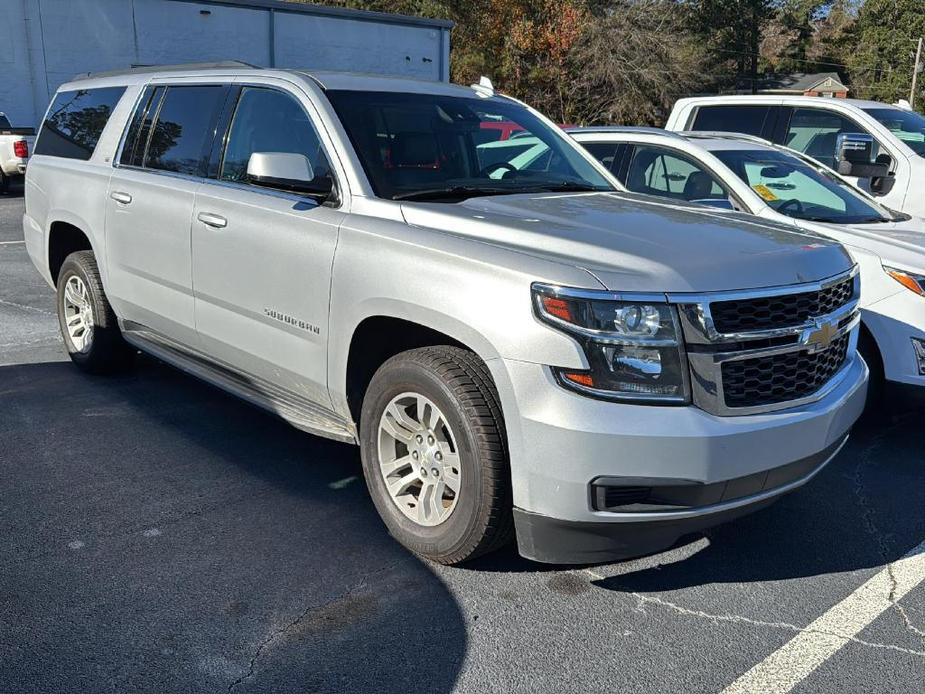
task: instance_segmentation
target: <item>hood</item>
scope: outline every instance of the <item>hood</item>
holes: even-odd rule
[[[902,269],[920,272],[925,272],[925,219],[914,217],[903,221],[866,224],[842,225],[807,222],[800,222],[801,227],[822,233],[848,246],[860,248],[878,255],[884,264]]]
[[[853,264],[846,252],[836,243],[810,231],[796,231],[794,227],[767,222],[748,215],[675,205],[643,195],[609,193],[529,194],[471,198],[458,204],[404,203],[401,210],[409,224],[443,231],[583,268],[594,274],[608,290],[631,292],[703,292],[736,290],[788,285],[823,279],[847,270]]]

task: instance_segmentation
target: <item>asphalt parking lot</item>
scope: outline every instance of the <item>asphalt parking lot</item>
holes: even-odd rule
[[[510,550],[463,568],[434,567],[411,556],[388,537],[365,493],[357,449],[310,436],[149,358],[130,376],[90,378],[70,366],[58,337],[53,294],[32,268],[21,240],[22,195],[16,192],[0,199],[0,690],[6,692],[566,692],[922,692],[925,688],[925,439],[922,412],[900,411],[889,422],[857,431],[842,454],[811,483],[763,512],[710,531],[666,553],[624,563],[566,569],[529,563]]]

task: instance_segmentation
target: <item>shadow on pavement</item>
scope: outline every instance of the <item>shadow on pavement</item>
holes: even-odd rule
[[[921,484],[925,463],[919,413],[909,413],[894,423],[856,431],[846,448],[810,484],[783,498],[770,508],[706,532],[709,546],[681,561],[653,566],[650,560],[644,569],[596,581],[597,586],[623,592],[649,592],[672,591],[705,584],[730,584],[798,578],[877,567],[896,560],[925,540],[925,485]]]
[[[273,691],[332,692],[451,691],[466,650],[466,630],[459,607],[440,579],[388,537],[367,496],[356,448],[313,437],[154,361],[144,359],[134,375],[112,379],[83,376],[69,362],[0,367],[0,678],[4,691],[130,691],[134,692]]]

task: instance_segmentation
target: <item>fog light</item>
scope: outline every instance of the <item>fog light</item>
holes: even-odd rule
[[[915,352],[918,371],[918,375],[925,375],[925,340],[916,338],[912,338],[913,347]]]

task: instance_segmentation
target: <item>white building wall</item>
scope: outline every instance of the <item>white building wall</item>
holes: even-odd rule
[[[280,3],[255,1],[251,7],[245,0],[182,1],[170,0],[0,0],[0,108],[16,126],[36,126],[58,86],[78,74],[127,68],[131,66],[226,60],[239,60],[261,66],[349,70],[439,80],[449,79],[449,27],[373,16],[356,13],[322,11],[312,14],[290,11]]]

